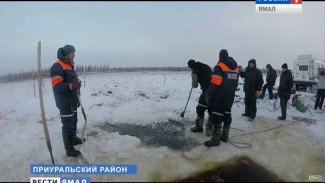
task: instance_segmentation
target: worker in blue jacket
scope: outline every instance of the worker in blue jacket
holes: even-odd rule
[[[74,63],[75,52],[75,48],[71,45],[66,45],[58,49],[57,56],[58,60],[51,66],[50,72],[52,87],[55,99],[56,105],[60,111],[60,115],[62,124],[63,124],[62,131],[63,140],[67,156],[71,156],[75,157],[81,155],[80,151],[78,151],[72,146],[82,143],[81,139],[76,136],[78,118],[77,120],[77,107],[79,106],[78,93],[77,93],[81,87],[81,82],[78,77],[73,67]]]

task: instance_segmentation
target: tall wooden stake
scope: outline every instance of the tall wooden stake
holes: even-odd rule
[[[47,145],[48,149],[49,150],[53,165],[54,163],[55,165],[53,157],[51,144],[49,135],[46,121],[44,107],[43,101],[42,88],[42,84],[41,67],[41,43],[39,40],[38,45],[38,83],[39,93],[40,105],[42,117],[44,131]]]

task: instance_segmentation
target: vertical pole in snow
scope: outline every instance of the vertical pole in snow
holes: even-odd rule
[[[166,76],[166,72],[164,75],[164,85],[165,87]]]
[[[84,88],[85,86],[85,78],[86,66],[84,66]]]
[[[33,76],[33,80],[34,94],[34,98],[36,98],[35,84],[35,72],[33,67],[33,74],[32,78]]]
[[[41,43],[39,40],[38,45],[38,81],[39,93],[40,105],[42,117],[44,131],[47,145],[48,149],[49,150],[53,165],[54,163],[55,165],[52,153],[52,149],[49,135],[46,121],[44,107],[43,101],[42,88],[42,84],[41,67]]]

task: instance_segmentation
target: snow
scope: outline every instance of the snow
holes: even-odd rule
[[[249,157],[286,181],[308,181],[309,175],[321,175],[325,178],[325,113],[316,112],[313,108],[315,100],[314,94],[299,92],[300,98],[308,108],[307,113],[301,113],[291,106],[291,98],[289,101],[286,121],[278,121],[276,117],[281,114],[279,106],[279,100],[268,100],[268,92],[263,100],[258,100],[257,109],[257,116],[252,123],[240,115],[244,112],[244,99],[237,98],[232,108],[233,128],[238,128],[247,133],[274,128],[280,125],[288,125],[274,130],[238,137],[231,140],[253,144],[251,148],[238,148],[228,143],[223,143],[219,146],[208,149],[201,144],[208,139],[204,133],[198,134],[191,133],[189,129],[194,123],[196,115],[195,110],[201,90],[194,88],[183,120],[179,115],[184,109],[190,90],[190,72],[131,72],[129,73],[113,73],[86,75],[86,85],[82,87],[81,97],[88,119],[85,135],[87,140],[85,144],[76,146],[85,156],[91,164],[137,164],[138,175],[90,175],[92,181],[171,181],[177,178],[183,178],[221,163],[233,157],[245,155]],[[0,160],[0,181],[30,181],[30,164],[52,164],[45,141],[43,126],[41,120],[37,81],[35,81],[36,88],[36,98],[34,98],[33,80],[0,84],[0,145],[1,149]],[[166,125],[166,129],[172,120],[183,124],[184,132],[184,141],[193,140],[183,154],[190,158],[196,158],[205,153],[198,161],[191,161],[184,158],[180,149],[163,146],[146,145],[136,136],[105,130],[102,125],[117,125],[127,124],[133,127]],[[56,164],[62,164],[77,163],[74,158],[66,158],[61,133],[61,123],[58,110],[55,105],[54,97],[49,79],[44,79],[43,93],[46,116],[54,157]],[[317,124],[309,126],[302,122],[291,123],[294,116],[313,118]],[[81,135],[84,121],[80,108],[78,108],[78,135]],[[236,130],[230,130],[230,137],[236,135]],[[241,90],[235,93],[244,97],[241,84]],[[161,139],[168,138],[161,135]],[[84,75],[80,75],[82,80]]]

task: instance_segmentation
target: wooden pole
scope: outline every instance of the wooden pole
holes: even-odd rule
[[[84,64],[84,88],[86,84],[85,79],[86,70],[86,66]]]
[[[36,94],[35,83],[35,72],[33,67],[33,80],[34,94],[34,98],[36,98]]]
[[[40,105],[42,117],[44,131],[47,145],[48,149],[49,150],[53,165],[54,163],[55,165],[52,153],[52,149],[49,135],[46,121],[44,107],[43,101],[42,88],[42,84],[41,67],[41,43],[39,40],[38,45],[38,83],[39,93]]]

